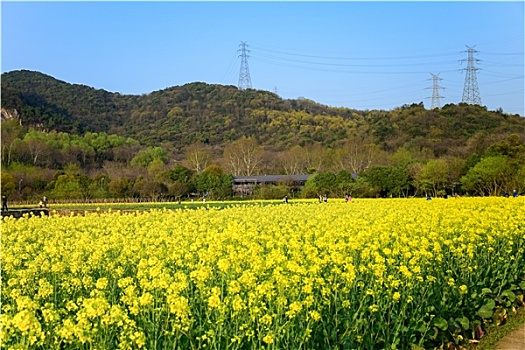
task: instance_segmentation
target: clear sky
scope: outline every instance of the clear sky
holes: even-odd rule
[[[303,2],[250,1],[216,2],[27,2],[1,1],[1,72],[23,69],[38,71],[67,82],[81,84],[124,94],[141,94],[198,81],[215,84],[238,85],[241,62],[239,49],[242,41],[247,42],[249,53],[248,64],[253,88],[275,92],[287,100],[302,97],[331,106],[346,107],[362,110],[381,109],[389,110],[403,105],[422,102],[430,109],[432,98],[432,74],[439,74],[438,85],[441,105],[461,102],[464,88],[467,64],[467,45],[475,48],[475,69],[481,102],[491,110],[501,108],[506,112],[524,115],[524,1],[472,2],[441,1],[431,2],[377,2],[373,1]]]

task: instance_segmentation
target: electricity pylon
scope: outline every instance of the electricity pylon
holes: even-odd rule
[[[439,89],[445,89],[444,87],[440,87],[439,85],[439,81],[444,79],[439,77],[439,74],[432,74],[431,72],[433,84],[432,88],[433,90],[431,98],[432,98],[431,109],[437,108],[441,108],[440,99],[445,98],[439,94]]]
[[[248,64],[248,57],[250,57],[246,53],[250,51],[246,49],[247,43],[245,42],[241,42],[239,51],[242,53],[240,54],[241,60],[241,64],[238,84],[238,88],[242,90],[250,89],[252,86],[249,69]]]
[[[474,46],[472,47],[467,46],[468,58],[460,61],[467,61],[467,67],[462,70],[466,71],[465,81],[462,99],[462,102],[469,104],[481,105],[481,99],[479,94],[479,90],[477,80],[476,71],[480,69],[475,67],[475,63],[481,60],[474,58],[474,54],[479,51],[474,49]]]

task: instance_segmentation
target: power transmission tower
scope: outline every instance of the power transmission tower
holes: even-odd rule
[[[437,108],[441,108],[440,99],[444,98],[443,96],[439,95],[439,89],[445,89],[444,87],[440,87],[439,85],[439,81],[444,79],[439,77],[439,74],[436,75],[431,73],[432,77],[433,84],[432,88],[433,90],[431,98],[432,98],[431,109]]]
[[[475,67],[475,63],[481,60],[474,58],[474,54],[479,52],[472,47],[467,46],[468,58],[460,61],[467,61],[467,67],[462,70],[466,71],[465,81],[462,99],[462,102],[469,104],[481,105],[481,99],[479,95],[479,90],[477,80],[476,71],[480,69]]]
[[[241,60],[241,64],[239,77],[238,88],[242,90],[250,89],[252,86],[249,69],[248,64],[248,57],[250,57],[246,53],[250,51],[246,49],[247,43],[245,42],[241,42],[239,51],[242,53],[240,54]]]

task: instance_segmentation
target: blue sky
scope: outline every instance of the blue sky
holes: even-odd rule
[[[230,2],[26,2],[1,1],[1,72],[23,69],[38,71],[67,82],[81,84],[124,94],[141,94],[198,81],[215,84],[238,85],[241,61],[238,50],[242,41],[247,41],[249,53],[248,64],[253,88],[277,92],[281,97],[289,99],[304,97],[330,106],[347,107],[361,110],[382,109],[389,110],[403,105],[422,102],[430,109],[432,92],[432,74],[439,74],[440,105],[461,102],[466,74],[467,45],[476,48],[476,75],[482,104],[493,110],[501,108],[506,112],[524,114],[524,2],[472,2],[441,1],[437,2],[366,2],[346,1],[330,2],[300,1]]]

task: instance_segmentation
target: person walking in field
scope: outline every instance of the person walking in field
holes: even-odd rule
[[[46,196],[43,196],[42,203],[43,207],[46,208],[47,208],[47,202],[48,200]]]
[[[6,195],[2,195],[2,211],[8,211],[7,197]]]

